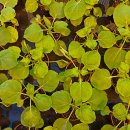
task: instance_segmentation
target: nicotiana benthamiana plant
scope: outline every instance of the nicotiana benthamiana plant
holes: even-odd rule
[[[21,115],[21,124],[30,130],[33,128],[37,129],[41,128],[44,130],[88,130],[92,123],[96,121],[97,112],[100,112],[101,116],[109,116],[109,115],[118,120],[118,124],[107,124],[102,126],[101,130],[130,130],[130,115],[129,111],[130,103],[130,79],[129,75],[130,67],[130,53],[129,49],[130,39],[130,4],[129,0],[121,0],[110,6],[107,10],[103,11],[98,0],[25,0],[25,9],[24,9],[31,18],[27,27],[24,31],[23,37],[19,37],[19,31],[20,21],[17,20],[17,10],[14,10],[18,3],[18,0],[0,0],[0,4],[2,5],[0,16],[0,45],[1,49],[0,54],[0,103],[7,107],[13,104],[17,104],[18,107],[24,107],[24,110]],[[69,113],[67,117],[58,118],[53,122],[52,126],[45,126],[41,113],[43,113],[50,110],[53,109],[57,114]],[[117,98],[119,98],[119,102],[115,103],[111,110],[108,105],[110,94],[107,92],[110,88],[117,94]],[[98,19],[104,17],[108,17],[113,18],[108,25],[98,24]],[[58,73],[49,66],[55,62],[62,71]],[[71,121],[71,117],[74,114],[79,123],[73,125]],[[38,84],[37,85],[29,81],[29,77]],[[27,99],[28,101],[28,105],[23,105]],[[40,8],[42,13],[37,13]],[[7,128],[4,130],[11,130],[11,128]],[[20,41],[20,46],[17,42]]]

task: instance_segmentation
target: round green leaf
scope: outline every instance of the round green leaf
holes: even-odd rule
[[[32,24],[25,30],[24,34],[24,38],[31,42],[38,42],[42,39],[43,35],[42,29],[38,24],[34,23]]]
[[[65,22],[63,21],[56,21],[54,24],[54,31],[58,33],[60,33],[64,36],[68,36],[70,33],[70,29],[66,27],[69,25]]]
[[[16,14],[14,9],[10,7],[5,7],[7,8],[2,9],[0,17],[0,21],[4,22],[8,22],[13,19],[16,15]]]
[[[43,119],[42,119],[39,111],[37,110],[39,109],[37,109],[33,106],[29,107],[28,107],[22,112],[21,117],[21,124],[27,127],[32,127],[39,128],[43,127],[44,123]]]
[[[93,89],[92,96],[91,97],[88,101],[93,110],[103,110],[107,104],[108,99],[107,96],[106,92],[104,91],[98,90],[94,88]]]
[[[34,102],[36,106],[38,109],[38,110],[42,111],[46,111],[50,109],[52,105],[51,97],[45,94],[36,94],[36,96],[34,98]]]
[[[113,113],[114,117],[118,119],[118,120],[122,120],[122,121],[126,120],[128,112],[124,105],[121,103],[117,103],[119,104],[114,105],[113,109]]]
[[[1,3],[6,7],[12,7],[12,8],[16,6],[18,2],[18,0],[0,0],[0,4]]]
[[[91,85],[87,82],[80,82],[82,83],[78,82],[74,82],[71,86],[70,89],[70,93],[73,99],[76,100],[82,100],[80,101],[85,102],[89,99],[90,99],[90,98],[92,95],[92,89]]]
[[[33,72],[36,77],[39,78],[44,78],[45,76],[48,72],[48,67],[46,63],[44,62],[39,62],[41,63],[35,64],[35,66],[33,68]]]
[[[97,41],[92,39],[86,39],[88,40],[84,42],[84,45],[91,49],[94,49],[97,45]]]
[[[115,130],[115,127],[111,125],[107,124],[105,125],[100,129],[103,130]]]
[[[38,79],[38,83],[44,87],[41,88],[45,91],[51,92],[55,90],[57,87],[59,83],[59,78],[58,73],[54,72],[56,71],[50,70],[49,70],[47,74],[44,78],[45,79]]]
[[[10,34],[11,40],[10,38],[10,43],[13,43],[17,41],[18,39],[18,32],[14,27],[10,26],[7,27],[7,28]]]
[[[99,44],[102,48],[109,48],[113,46],[116,42],[116,38],[114,34],[110,31],[101,31],[98,36],[98,40]]]
[[[44,5],[50,5],[52,1],[53,0],[40,0],[41,4]]]
[[[43,129],[44,130],[59,130],[57,128],[50,126],[48,126]]]
[[[107,49],[104,55],[104,61],[107,66],[109,69],[118,68],[121,62],[123,62],[125,59],[126,51],[119,48],[113,47],[108,49]]]
[[[13,79],[23,79],[27,78],[27,77],[29,74],[29,67],[26,67],[23,63],[19,62],[16,66],[8,71],[8,72]]]
[[[80,45],[80,43],[76,41],[72,41],[69,45],[68,52],[69,50],[69,55],[73,57],[74,58],[81,58],[82,56],[85,52],[84,48]]]
[[[77,109],[75,113],[77,118],[82,122],[86,124],[90,124],[94,122],[96,120],[96,116],[94,111],[92,110],[91,106],[87,105],[83,105],[78,109]]]
[[[91,80],[92,85],[96,88],[100,90],[105,90],[110,88],[112,84],[111,83],[111,77],[109,76],[111,76],[108,70],[106,69],[99,69],[95,70],[95,71],[92,76],[90,80]]]
[[[73,126],[71,130],[89,130],[89,126],[83,123],[79,123],[81,124],[75,124],[77,125]]]
[[[116,89],[118,93],[122,96],[126,97],[130,97],[130,79],[129,78],[125,78],[123,79],[119,79],[117,82]]]
[[[21,93],[22,89],[22,85],[20,84],[21,83],[15,80],[8,80],[4,82],[0,85],[0,97],[3,103],[8,105],[17,103],[20,98]]]
[[[11,41],[11,37],[10,33],[8,29],[2,26],[0,28],[0,44],[1,46],[5,45],[9,42]]]
[[[64,11],[66,18],[72,20],[76,20],[80,18],[84,15],[86,10],[86,6],[85,2],[80,0],[81,1],[70,0],[70,2],[69,0],[64,8]]]
[[[10,48],[0,51],[0,70],[8,70],[16,66],[18,62],[17,61],[18,58],[20,54],[20,49],[17,47],[10,47]]]
[[[70,122],[63,118],[59,118],[54,122],[53,126],[59,130],[71,130],[72,126],[72,124]]]
[[[61,90],[62,91],[58,91],[52,94],[52,106],[55,111],[55,112],[60,113],[64,113],[68,111],[70,107],[71,102],[72,100],[69,93],[67,91]]]
[[[54,39],[49,35],[45,35],[47,36],[43,36],[43,38],[41,39],[42,40],[36,43],[36,47],[42,48],[44,53],[50,53],[53,49],[55,45]]]
[[[82,56],[81,61],[84,65],[86,69],[87,68],[89,70],[93,70],[98,68],[100,64],[101,57],[98,51],[96,50],[92,50],[94,51],[89,51],[87,52],[83,55]]]
[[[32,13],[36,11],[38,7],[38,5],[37,0],[26,0],[25,7],[25,8],[28,13]]]
[[[115,9],[113,15],[114,21],[117,26],[123,27],[130,24],[130,6],[123,4],[119,4]]]
[[[52,3],[49,7],[49,11],[50,15],[54,18],[59,18],[60,19],[65,17],[64,12],[64,8],[65,4],[62,2],[57,2],[56,1],[52,2]]]

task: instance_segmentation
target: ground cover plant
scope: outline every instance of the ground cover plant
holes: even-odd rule
[[[0,104],[6,107],[10,107],[14,104],[24,109],[21,115],[20,123],[13,129],[16,130],[22,126],[23,130],[83,130],[90,130],[93,123],[96,122],[99,115],[103,118],[111,118],[110,122],[100,126],[100,130],[130,130],[130,110],[129,112],[130,104],[130,54],[129,48],[130,46],[130,4],[129,0],[114,1],[107,7],[102,4],[97,0],[21,0],[21,2],[17,0],[0,0],[0,7],[1,11],[0,16],[0,71]],[[55,114],[56,118],[49,124],[47,120],[44,116],[46,112]],[[23,6],[22,10],[18,8],[22,1]],[[12,130],[9,127],[3,130]],[[19,16],[21,11],[23,16]],[[115,103],[111,106],[109,103]],[[103,21],[108,18],[107,22]],[[52,66],[55,65],[55,70]]]

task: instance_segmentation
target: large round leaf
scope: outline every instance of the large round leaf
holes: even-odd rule
[[[79,123],[81,124],[77,124],[73,126],[71,130],[89,130],[89,126],[83,123]]]
[[[21,124],[27,127],[32,127],[39,128],[43,127],[44,123],[43,119],[41,117],[40,113],[37,108],[33,107],[35,106],[32,106],[28,107],[22,112],[21,117]]]
[[[66,18],[72,20],[76,20],[80,18],[84,15],[86,9],[86,5],[85,2],[80,0],[81,1],[71,0],[69,1],[68,1],[64,9],[64,11]]]
[[[116,42],[116,38],[114,34],[115,33],[113,33],[110,31],[101,31],[98,36],[99,45],[103,48],[109,48],[113,46]]]
[[[49,35],[46,35],[45,37],[44,35],[40,41],[36,43],[36,47],[41,48],[42,48],[44,53],[50,53],[53,49],[55,45],[54,39]]]
[[[93,110],[103,110],[107,104],[108,99],[107,96],[106,92],[104,91],[98,90],[94,88],[93,89],[92,96],[88,101],[91,106]]]
[[[22,89],[22,86],[18,81],[14,80],[8,80],[4,82],[0,85],[0,97],[3,103],[8,105],[17,103],[19,101]]]
[[[68,111],[70,107],[71,102],[72,100],[69,93],[67,91],[61,90],[62,91],[58,91],[54,93],[53,92],[52,99],[52,106],[55,111],[59,113],[64,113]]]
[[[5,45],[9,42],[11,41],[11,37],[10,33],[7,28],[6,28],[2,26],[0,28],[0,44],[1,46]]]
[[[8,71],[10,75],[13,79],[23,79],[27,78],[27,77],[29,74],[29,67],[27,67],[21,62],[19,62],[16,66]]]
[[[87,52],[83,55],[82,56],[81,61],[84,65],[86,69],[87,68],[89,70],[93,70],[98,68],[100,64],[101,57],[98,51],[94,50],[93,51],[89,51]]]
[[[72,126],[72,124],[70,122],[63,118],[59,118],[54,122],[53,126],[59,130],[71,130]]]
[[[100,129],[103,130],[115,130],[115,127],[111,125],[107,124],[105,125]]]
[[[0,4],[1,3],[6,7],[12,7],[12,8],[16,6],[18,2],[18,0],[0,0]]]
[[[74,58],[81,58],[84,53],[85,53],[84,49],[80,44],[80,43],[76,41],[72,41],[69,45],[68,52],[69,50],[69,55],[73,57]]]
[[[87,101],[92,95],[92,89],[91,85],[87,82],[80,82],[82,83],[78,82],[74,82],[71,86],[70,89],[70,93],[73,99],[78,101],[79,100],[83,102]]]
[[[105,90],[110,88],[111,86],[111,79],[109,71],[106,69],[99,69],[95,70],[95,71],[92,76],[90,80],[91,80],[92,85],[96,88],[100,90]]]
[[[128,112],[124,105],[121,103],[117,103],[119,104],[114,105],[113,109],[113,113],[114,117],[118,119],[118,120],[122,120],[122,121],[126,120]]]
[[[38,42],[42,39],[43,35],[42,29],[38,24],[34,23],[32,24],[25,30],[24,34],[24,38],[31,42]]]
[[[4,22],[8,22],[13,19],[16,15],[16,14],[14,9],[10,7],[5,7],[7,8],[2,9],[0,17],[0,21]]]
[[[123,126],[119,129],[122,130],[130,130],[130,124]]]
[[[123,79],[119,79],[117,82],[116,88],[118,93],[122,96],[125,97],[130,97],[130,79],[129,78],[125,78]]]
[[[40,0],[41,4],[44,5],[50,5],[52,1],[53,0]]]
[[[119,4],[115,9],[113,15],[114,21],[117,26],[123,27],[130,24],[130,6],[123,4]]]
[[[45,76],[48,72],[48,67],[46,63],[45,62],[41,62],[37,64],[35,64],[35,66],[33,68],[33,74],[38,78],[44,78]]]
[[[26,0],[25,7],[26,11],[30,13],[32,13],[36,11],[38,7],[38,5],[37,0]]]
[[[47,74],[44,78],[45,79],[38,79],[38,83],[44,87],[41,88],[45,91],[51,92],[55,90],[57,87],[59,83],[59,78],[58,73],[54,72],[56,71],[50,70],[49,70]]]
[[[104,55],[104,61],[107,66],[109,69],[118,68],[121,62],[123,62],[125,59],[126,51],[119,48],[113,47],[108,49],[107,49]]]
[[[50,109],[52,105],[51,97],[45,94],[36,94],[36,96],[34,98],[34,102],[36,106],[38,109],[38,110],[42,111],[46,111]]]
[[[49,12],[52,17],[55,18],[60,18],[58,19],[63,18],[65,17],[64,12],[64,8],[65,4],[62,2],[58,2],[54,1],[54,3],[53,1],[49,8]]]
[[[90,124],[94,122],[96,120],[96,116],[94,111],[92,110],[91,106],[87,105],[84,105],[82,106],[78,109],[77,109],[75,113],[77,118],[82,122],[86,124]]]
[[[8,70],[16,66],[18,62],[17,61],[18,58],[20,54],[20,49],[19,48],[14,46],[15,47],[10,47],[7,49],[0,51],[0,70]]]

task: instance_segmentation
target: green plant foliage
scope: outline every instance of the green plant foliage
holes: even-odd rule
[[[68,111],[70,107],[70,105],[72,100],[69,93],[66,91],[63,90],[55,92],[52,96],[52,106],[55,111],[59,113],[64,113]]]
[[[119,48],[114,47],[107,49],[107,50],[104,55],[104,61],[107,66],[109,69],[118,68],[121,62],[123,62],[125,59],[126,51]]]
[[[107,124],[105,125],[100,129],[103,130],[116,130],[114,129],[116,128],[111,125]]]
[[[53,126],[59,130],[64,130],[62,129],[67,130],[71,130],[72,126],[70,122],[63,118],[61,118],[57,119],[54,123]]]
[[[112,125],[106,124],[99,126],[102,130],[124,130],[129,129],[130,113],[130,44],[130,0],[120,0],[111,2],[106,7],[107,1],[104,2],[100,0],[18,0],[0,0],[0,72],[0,106],[3,110],[3,106],[8,107],[9,113],[13,104],[24,109],[21,115],[20,124],[12,129],[18,129],[26,127],[25,129],[48,130],[87,130],[92,129],[91,125],[98,123],[98,119],[110,119]],[[5,130],[10,130],[11,128],[6,127]],[[5,129],[2,125],[1,129]],[[50,119],[54,116],[53,120]]]
[[[53,49],[55,45],[55,43],[53,39],[50,35],[45,35],[47,36],[43,36],[41,40],[38,42],[36,42],[36,47],[41,48],[42,48],[43,52],[46,53],[50,53]]]
[[[79,1],[71,0],[68,2],[67,3],[65,7],[64,6],[64,11],[66,18],[72,20],[76,20],[80,18],[85,14],[86,6],[85,2],[82,0]]]
[[[57,73],[55,71],[49,70],[46,76],[42,79],[38,79],[38,83],[41,85],[43,90],[46,91],[50,92],[54,91],[57,87],[59,83],[59,77]]]
[[[42,39],[43,35],[42,29],[38,24],[34,23],[32,24],[25,30],[24,34],[24,38],[31,42],[38,42]]]
[[[18,64],[17,60],[20,55],[20,49],[19,48],[14,46],[15,47],[11,47],[5,50],[0,51],[0,70],[8,70],[14,67]]]
[[[106,69],[99,69],[95,70],[95,71],[92,76],[91,79],[91,84],[96,88],[100,90],[105,90],[110,88],[112,84],[111,83],[111,79],[109,71]]]
[[[91,85],[87,82],[83,82],[79,83],[80,82],[76,82],[72,84],[70,88],[70,93],[73,99],[76,100],[81,100],[83,102],[87,101],[89,98],[90,100],[90,98],[92,95],[92,89]]]
[[[2,100],[3,104],[9,105],[17,103],[19,99],[21,94],[22,88],[21,84],[16,80],[8,80],[4,82],[0,85],[0,99]]]
[[[25,8],[27,12],[31,13],[36,11],[38,7],[38,5],[37,0],[26,0]]]
[[[76,41],[72,41],[69,46],[68,51],[69,51],[69,55],[73,57],[74,58],[81,58],[84,53],[85,53],[84,49],[80,44],[80,43]],[[76,50],[74,49],[77,48]]]
[[[21,62],[19,62],[15,67],[9,70],[9,72],[10,76],[14,79],[23,79],[27,78],[27,77],[29,74],[29,67],[27,67]]]
[[[100,64],[101,57],[98,51],[94,50],[93,51],[89,51],[87,52],[83,55],[82,56],[81,61],[84,65],[86,69],[87,68],[89,70],[94,70],[98,68]]]
[[[103,110],[107,104],[108,99],[107,96],[106,92],[101,90],[96,90],[98,89],[93,88],[92,95],[90,99],[88,101],[91,106],[92,109],[95,110]]]
[[[41,128],[44,124],[44,122],[42,118],[41,117],[40,113],[37,108],[33,107],[35,106],[32,106],[28,107],[22,112],[21,117],[21,123],[25,126],[30,127]]]
[[[0,21],[3,22],[8,22],[13,19],[16,15],[15,10],[14,9],[10,7],[5,7],[7,8],[2,9],[0,17]]]
[[[65,4],[62,2],[58,2],[54,1],[54,3],[53,1],[49,8],[49,12],[52,17],[55,18],[59,18],[60,19],[65,17],[64,12],[64,8]]]
[[[113,46],[116,42],[116,39],[114,35],[111,31],[101,31],[98,36],[99,45],[103,48],[109,48]]]
[[[50,5],[52,1],[53,0],[40,0],[41,4],[46,5]]]
[[[4,5],[6,7],[12,7],[12,8],[16,6],[18,2],[18,0],[0,0],[0,3]]]
[[[89,130],[89,128],[86,124],[82,123],[78,124],[74,126],[73,127],[71,130],[79,130],[77,129],[84,130]]]
[[[127,110],[123,104],[121,103],[116,104],[113,108],[113,113],[114,117],[118,119],[119,120],[126,120],[128,111]]]
[[[52,105],[51,97],[48,96],[44,94],[38,94],[33,98],[35,99],[33,99],[36,106],[40,111],[46,111],[50,109]]]
[[[87,105],[84,105],[82,106],[78,109],[76,110],[76,114],[75,112],[77,118],[82,122],[86,124],[89,124],[94,122],[96,118],[95,112],[92,110],[91,106]]]
[[[130,24],[130,6],[123,4],[119,4],[115,9],[113,15],[114,21],[116,25],[120,27],[124,27]]]
[[[117,84],[116,89],[119,94],[124,97],[130,97],[130,79],[128,78],[124,78],[126,79],[119,79],[117,82]]]

